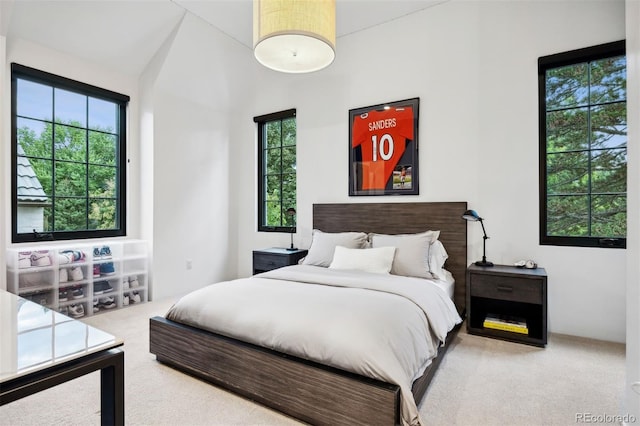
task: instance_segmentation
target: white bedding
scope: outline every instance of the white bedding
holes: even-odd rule
[[[392,275],[330,269],[306,265],[295,265],[271,271],[251,277],[211,285],[186,295],[174,305],[166,315],[168,319],[187,324],[269,348],[398,385],[402,395],[401,414],[403,425],[421,425],[417,408],[411,392],[412,382],[424,372],[451,329],[461,321],[452,301],[443,289],[430,280]]]
[[[454,300],[455,288],[455,280],[450,272],[444,269],[443,269],[445,277],[445,280],[434,280],[435,284],[448,294],[451,299]]]

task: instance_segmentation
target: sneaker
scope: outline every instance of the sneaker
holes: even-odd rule
[[[65,250],[60,253],[71,257],[72,262],[77,262],[84,261],[85,257],[85,255],[82,251],[76,250]]]
[[[79,304],[75,305],[71,305],[68,307],[69,315],[74,318],[78,318],[84,316],[85,313],[84,308],[82,304]]]
[[[58,264],[63,265],[68,264],[73,262],[73,254],[69,252],[64,251],[58,253]]]
[[[77,287],[73,289],[71,294],[74,300],[75,299],[79,299],[84,297],[84,292],[82,287]]]
[[[93,287],[93,294],[96,295],[100,295],[104,293],[105,286],[103,281],[97,281],[99,282],[94,282]]]
[[[71,268],[69,272],[69,276],[72,281],[79,281],[83,279],[84,278],[82,270],[82,268],[78,266],[78,267]]]
[[[123,290],[129,290],[130,288],[130,286],[128,278],[124,277],[126,278],[123,278],[123,285],[122,283]]]
[[[137,279],[137,276],[132,276],[130,277],[129,278],[129,284],[131,288],[135,288],[139,287],[139,283]]]
[[[65,268],[61,268],[59,271],[59,282],[63,283],[68,281],[68,270]]]
[[[115,274],[115,271],[114,266],[112,262],[107,262],[99,265],[100,269],[100,275],[107,276]]]
[[[60,307],[59,309],[59,313],[63,315],[68,315],[69,311],[68,313],[68,309],[65,305],[64,307]]]
[[[100,265],[97,265],[97,264],[93,266],[93,277],[96,278],[100,277]]]
[[[99,298],[99,305],[104,308],[107,309],[111,309],[116,307],[116,305],[114,297],[101,297],[103,298]]]
[[[67,301],[68,299],[68,291],[66,290],[60,290],[59,293],[59,301],[62,302]]]
[[[94,299],[93,302],[93,311],[94,313],[99,312],[99,308],[98,299]]]
[[[36,266],[40,267],[45,266],[51,266],[51,260],[48,250],[39,250],[41,251],[32,252],[31,257],[31,266]]]
[[[123,306],[125,306],[129,305],[129,295],[127,294],[123,296]]]
[[[18,264],[19,269],[27,268],[31,267],[31,252],[26,251],[24,252],[19,252],[18,259],[19,259]]]
[[[98,247],[94,247],[93,250],[93,258],[94,260],[98,260],[102,259],[100,252],[100,250]]]
[[[69,259],[70,260],[66,263],[71,263],[74,261],[75,257],[73,253],[73,250],[60,250],[60,256],[63,256]]]
[[[131,303],[139,303],[141,302],[141,298],[139,293],[137,292],[133,292],[131,295]]]
[[[107,246],[103,246],[100,250],[100,255],[102,259],[111,259],[112,257],[112,255],[109,247]]]
[[[99,281],[94,283],[94,295],[100,295],[112,291],[113,289],[108,282],[109,281]]]

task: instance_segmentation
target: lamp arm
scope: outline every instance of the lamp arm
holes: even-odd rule
[[[489,237],[487,236],[485,228],[482,219],[479,219],[480,222],[482,227],[483,233],[483,255],[482,260],[483,264],[486,264],[487,263],[486,256],[486,241]]]
[[[479,219],[480,222],[482,227],[483,233],[483,239],[485,240],[489,238],[486,233],[485,226],[484,228],[483,220],[481,219]]]

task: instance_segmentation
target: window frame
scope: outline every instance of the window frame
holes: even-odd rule
[[[257,228],[259,232],[278,232],[295,233],[297,221],[294,220],[294,226],[271,226],[265,225],[266,220],[265,197],[265,160],[264,156],[265,136],[265,125],[269,122],[280,121],[291,118],[296,119],[296,164],[297,162],[297,121],[296,108],[286,110],[259,116],[254,117],[254,122],[258,124],[257,146],[258,158],[258,207]],[[283,200],[281,198],[280,202],[281,206],[281,211],[284,206],[282,204]],[[297,185],[296,187],[296,208],[297,206]],[[280,145],[281,151],[283,147],[281,138]],[[282,175],[281,173],[280,183],[282,186]],[[297,170],[296,172],[296,181],[297,179]]]
[[[546,70],[618,56],[626,56],[626,45],[625,40],[622,40],[560,53],[538,58],[538,82],[539,130],[539,236],[541,245],[613,248],[626,248],[626,237],[598,237],[592,236],[588,237],[574,236],[547,236],[547,143]],[[590,189],[589,195],[593,194]]]
[[[126,191],[127,179],[127,110],[130,97],[126,95],[20,64],[11,63],[11,185],[12,243],[47,241],[62,241],[80,239],[120,237],[127,235],[127,218],[126,213],[127,195]],[[111,229],[91,229],[72,231],[46,231],[42,232],[18,233],[18,192],[17,167],[18,163],[17,122],[18,118],[17,109],[17,79],[25,80],[44,85],[115,103],[118,105],[118,131],[119,141],[116,146],[116,180],[115,191],[117,228]],[[89,189],[87,185],[85,196],[89,195]],[[90,164],[87,158],[85,164]],[[54,124],[56,117],[52,117]]]

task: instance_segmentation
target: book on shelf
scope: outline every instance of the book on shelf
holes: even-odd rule
[[[483,327],[498,330],[514,332],[522,334],[528,334],[528,329],[527,324],[525,319],[518,317],[509,316],[503,315],[487,314],[483,323]]]

